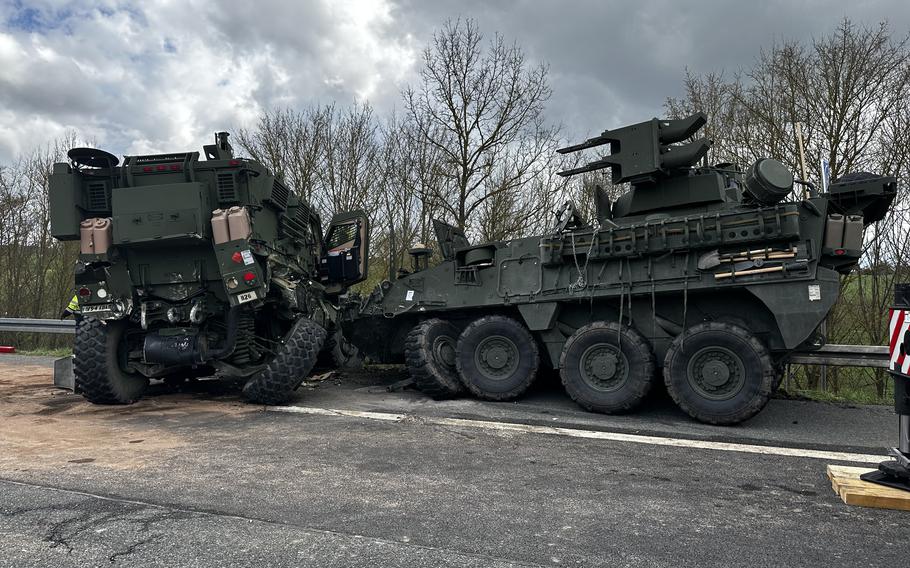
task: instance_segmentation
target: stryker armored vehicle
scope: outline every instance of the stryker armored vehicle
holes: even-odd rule
[[[348,286],[365,278],[367,268],[368,226],[362,211],[335,215],[323,240],[320,216],[262,164],[234,156],[226,133],[217,133],[214,144],[204,146],[205,161],[195,152],[125,157],[122,166],[116,157],[99,149],[75,148],[68,153],[70,163],[55,163],[49,184],[52,234],[58,239],[80,241],[80,254],[75,270],[75,286],[82,317],[76,329],[74,368],[76,389],[93,403],[129,403],[139,399],[152,377],[173,380],[212,374],[246,380],[242,391],[249,401],[274,404],[286,400],[311,369],[335,324],[336,300]]]
[[[351,341],[373,358],[385,361],[404,360],[418,387],[434,397],[454,396],[464,388],[486,400],[516,399],[531,385],[541,365],[559,370],[566,391],[582,408],[607,413],[627,411],[639,404],[662,376],[672,399],[691,416],[707,423],[734,424],[759,413],[779,383],[789,352],[820,344],[819,328],[839,296],[839,276],[856,267],[861,255],[864,227],[883,218],[895,195],[895,179],[864,173],[846,175],[821,194],[803,180],[794,191],[794,175],[775,159],[760,159],[743,172],[731,164],[707,166],[708,139],[689,141],[707,121],[701,113],[679,120],[652,120],[608,131],[581,144],[559,150],[564,153],[607,145],[611,153],[563,176],[610,168],[613,184],[629,184],[629,189],[612,203],[601,187],[595,191],[596,218],[586,219],[568,202],[548,234],[506,241],[470,244],[462,230],[438,221],[434,225],[443,262],[429,268],[427,247],[413,250],[413,272],[395,280],[383,282],[370,296],[344,313],[342,326]]]

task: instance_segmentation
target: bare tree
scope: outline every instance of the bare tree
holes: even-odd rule
[[[287,183],[302,197],[307,200],[312,200],[317,191],[318,175],[323,159],[326,124],[334,111],[333,107],[315,107],[297,111],[286,108],[266,111],[260,117],[255,127],[240,129],[237,135],[238,144],[249,156],[270,168],[276,175]]]
[[[323,210],[334,211],[365,209],[372,214],[379,201],[374,189],[380,186],[384,171],[383,165],[379,159],[381,148],[380,132],[371,107],[368,103],[354,103],[342,112],[333,107],[325,109],[321,141],[322,157],[317,173],[320,187],[318,204]]]
[[[405,108],[419,142],[431,146],[440,155],[436,166],[437,184],[428,188],[423,200],[435,203],[460,227],[468,229],[476,213],[487,201],[514,202],[514,198],[502,195],[515,192],[545,169],[556,138],[556,129],[545,125],[542,115],[544,104],[551,94],[547,81],[547,66],[530,64],[517,44],[507,45],[502,37],[497,34],[487,46],[475,20],[459,20],[445,24],[424,51],[419,84],[404,91]]]
[[[48,183],[53,163],[65,159],[65,151],[77,144],[76,135],[71,133],[65,137],[21,155],[11,164],[0,168],[0,264],[4,269],[0,271],[0,314],[21,317],[56,317],[71,298],[73,291],[73,268],[77,252],[72,243],[61,243],[52,238],[50,231],[50,214],[48,206]],[[60,345],[61,340],[44,337],[17,337],[16,342],[21,347]]]
[[[377,160],[382,142],[372,108],[369,103],[355,103],[341,110],[335,105],[307,107],[302,110],[282,109],[267,111],[260,117],[255,127],[240,130],[237,137],[240,147],[252,158],[266,165],[302,197],[313,204],[327,217],[337,210],[364,209],[372,213],[380,200],[373,191],[384,173],[383,165]]]

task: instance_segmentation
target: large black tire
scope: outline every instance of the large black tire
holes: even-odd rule
[[[92,318],[85,318],[77,325],[74,346],[74,367],[75,389],[93,404],[130,404],[140,399],[149,383],[149,379],[139,374],[125,372],[121,367],[121,361],[125,359],[126,347],[124,337],[128,323],[124,321],[103,322]]]
[[[242,392],[245,398],[252,403],[275,405],[287,402],[314,366],[327,335],[325,329],[311,319],[302,317],[292,327],[275,357],[269,362],[265,370],[255,375],[244,385]]]
[[[434,318],[419,323],[409,333],[405,342],[405,360],[407,369],[417,388],[434,399],[450,398],[464,392],[464,386],[460,380],[455,362],[456,347],[459,334],[459,329],[452,324],[441,319]]]
[[[634,329],[616,322],[599,322],[591,323],[580,328],[567,340],[560,358],[560,374],[565,390],[576,403],[590,411],[605,413],[627,412],[638,406],[656,383],[655,358],[650,345],[644,337]]]
[[[754,416],[765,406],[773,391],[776,369],[768,349],[746,329],[727,323],[710,322],[697,325],[683,332],[670,345],[664,363],[664,377],[668,392],[679,407],[695,419],[709,424],[728,425],[737,424]]]
[[[539,355],[537,345],[529,331],[521,324],[509,317],[494,315],[479,318],[467,326],[458,339],[456,358],[456,366],[463,384],[479,398],[496,401],[511,400],[517,398],[529,388],[535,379],[539,365]]]

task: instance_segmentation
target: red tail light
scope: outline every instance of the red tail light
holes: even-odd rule
[[[251,284],[255,281],[256,277],[255,273],[251,272],[248,272],[243,275],[244,280],[247,284]]]

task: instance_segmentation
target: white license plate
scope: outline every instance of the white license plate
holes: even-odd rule
[[[86,305],[81,307],[81,312],[84,314],[90,313],[105,312],[111,311],[113,306],[112,304],[100,304],[96,305]]]
[[[255,300],[257,296],[255,291],[241,293],[237,295],[238,304],[249,302]]]

